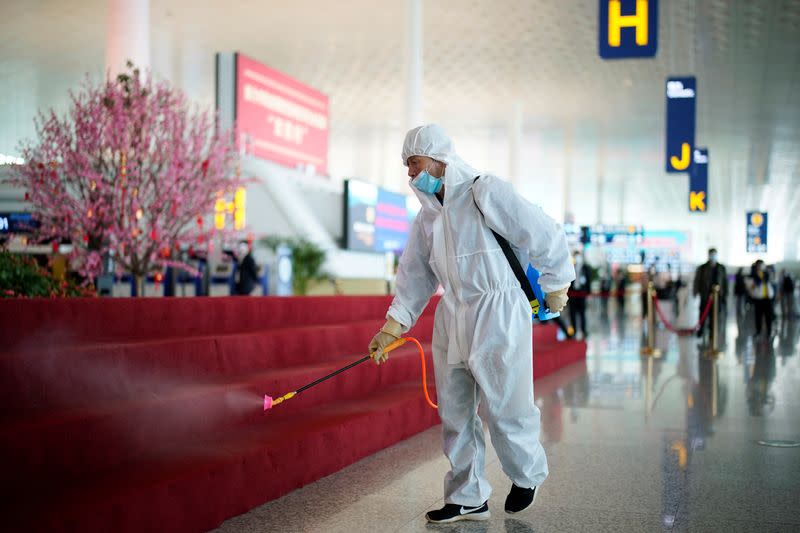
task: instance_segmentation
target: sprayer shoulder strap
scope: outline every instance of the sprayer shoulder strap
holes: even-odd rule
[[[478,210],[482,215],[484,222],[493,234],[505,256],[514,274],[530,303],[537,302],[535,294],[528,278],[518,258],[512,249],[507,239],[492,229],[486,223],[486,218],[477,201],[472,190],[473,200]],[[481,176],[477,176],[473,181],[474,185]]]

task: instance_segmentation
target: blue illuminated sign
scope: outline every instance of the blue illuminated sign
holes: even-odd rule
[[[658,0],[599,0],[599,55],[605,59],[638,58],[655,56],[657,50],[658,26]]]
[[[689,172],[692,160],[692,155],[695,145],[696,95],[696,77],[671,77],[666,80],[666,169],[667,173]]]
[[[17,212],[0,213],[0,234],[30,234],[36,231],[40,225],[38,221],[34,219],[31,213]]]
[[[747,212],[747,253],[767,253],[767,226],[768,216],[767,212],[756,212]]]
[[[708,209],[708,163],[709,157],[707,149],[698,148],[694,152],[693,163],[691,167],[690,178],[689,205],[690,212],[706,212]]]
[[[370,183],[353,180],[346,180],[345,185],[344,233],[345,239],[345,247],[352,250],[380,252],[398,252],[405,248],[411,226],[419,208],[419,202],[413,197],[392,192]]]

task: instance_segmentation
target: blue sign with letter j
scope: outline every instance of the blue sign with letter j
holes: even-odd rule
[[[602,58],[609,59],[652,57],[656,54],[657,48],[658,26],[658,0],[599,0],[599,53]]]
[[[696,95],[696,77],[671,77],[666,80],[666,169],[668,173],[690,172],[690,168],[695,144]]]

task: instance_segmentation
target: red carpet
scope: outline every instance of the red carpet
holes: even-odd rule
[[[419,357],[415,347],[407,345],[392,353],[389,364],[376,367],[369,361],[308,391],[264,414],[260,406],[264,392],[276,397],[359,358],[383,319],[390,297],[300,297],[286,298],[91,299],[0,301],[0,407],[0,454],[3,458],[2,508],[7,523],[17,530],[80,531],[206,531],[227,519],[324,476],[438,423],[438,414],[427,406],[421,393]],[[585,344],[574,341],[557,343],[555,326],[534,327],[534,374],[538,378],[585,357]],[[422,342],[428,357],[430,389],[434,391],[430,347],[434,305],[430,306],[411,333]]]

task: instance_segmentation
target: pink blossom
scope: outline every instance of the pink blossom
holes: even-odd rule
[[[190,108],[184,95],[165,82],[154,82],[152,76],[141,77],[136,69],[95,85],[87,78],[79,90],[71,94],[71,107],[66,117],[59,117],[52,111],[40,114],[36,121],[37,139],[23,144],[21,151],[26,163],[17,167],[9,182],[24,189],[37,219],[41,222],[39,240],[70,239],[74,246],[70,259],[83,275],[92,279],[102,272],[102,257],[112,251],[117,265],[136,276],[147,275],[167,266],[192,270],[188,265],[174,261],[159,251],[213,240],[214,236],[227,237],[202,221],[211,219],[218,190],[228,197],[247,182],[236,173],[237,157],[229,132],[217,132],[213,115]]]

